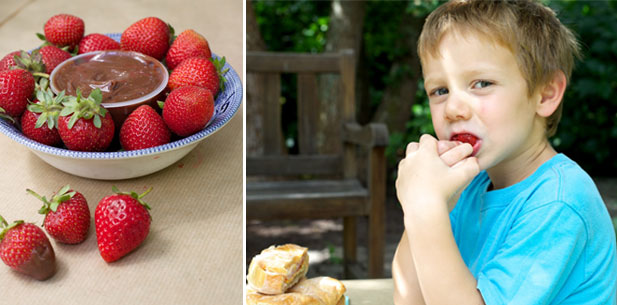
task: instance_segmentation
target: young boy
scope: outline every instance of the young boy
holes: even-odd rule
[[[400,162],[396,185],[397,195],[403,209],[405,230],[393,260],[394,298],[396,304],[616,304],[617,268],[614,230],[605,206],[591,178],[573,161],[552,149],[548,139],[555,131],[561,112],[561,102],[579,47],[573,35],[557,18],[552,10],[532,1],[497,1],[471,0],[449,2],[436,9],[426,20],[418,45],[434,128],[438,139],[423,134],[419,142],[408,144],[406,158]]]

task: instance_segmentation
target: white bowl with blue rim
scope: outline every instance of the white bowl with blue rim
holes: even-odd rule
[[[202,141],[227,124],[240,107],[243,93],[242,86],[239,76],[227,62],[223,69],[228,69],[225,75],[225,89],[219,93],[215,101],[215,110],[212,119],[202,130],[190,136],[179,139],[163,145],[145,149],[129,151],[93,152],[72,151],[62,147],[53,147],[39,143],[24,136],[17,126],[6,120],[0,118],[0,132],[12,139],[16,142],[25,146],[45,162],[58,169],[77,176],[88,178],[106,180],[114,180],[134,178],[150,174],[163,169],[178,161],[190,152]],[[106,34],[119,42],[120,33]]]

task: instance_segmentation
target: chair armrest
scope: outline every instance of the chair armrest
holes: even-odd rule
[[[364,126],[362,126],[357,123],[347,123],[343,125],[343,130],[342,137],[344,142],[351,143],[368,147],[384,147],[388,145],[389,139],[388,130],[386,125],[382,123],[370,123]]]

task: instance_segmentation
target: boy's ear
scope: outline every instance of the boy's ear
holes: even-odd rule
[[[565,90],[567,83],[565,75],[560,69],[553,76],[545,85],[541,87],[540,96],[541,97],[536,107],[536,113],[542,117],[548,117],[553,114],[558,107],[562,100]]]

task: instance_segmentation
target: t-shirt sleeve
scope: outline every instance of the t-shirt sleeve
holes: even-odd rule
[[[583,250],[587,239],[585,224],[579,214],[562,202],[553,202],[523,213],[514,223],[496,256],[483,267],[478,274],[477,281],[477,286],[487,304],[548,304],[553,301],[583,254]]]

